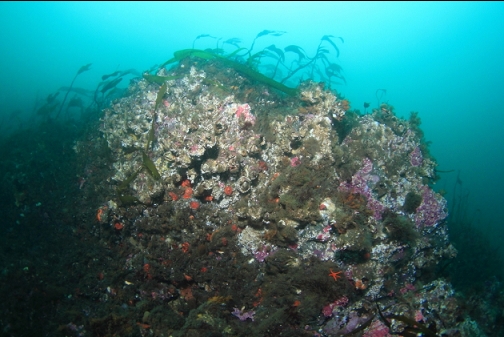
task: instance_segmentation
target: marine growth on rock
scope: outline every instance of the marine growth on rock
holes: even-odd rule
[[[186,266],[204,264],[182,272],[160,266],[149,271],[150,285],[162,290],[164,284],[174,284],[187,301],[193,301],[198,317],[215,330],[224,329],[231,334],[240,332],[238,325],[264,322],[285,305],[298,315],[299,331],[310,330],[339,335],[359,329],[389,331],[379,321],[373,300],[381,297],[387,315],[395,313],[400,303],[395,296],[407,285],[422,282],[434,282],[419,294],[448,302],[452,295],[448,286],[439,291],[439,281],[425,277],[443,257],[453,257],[456,252],[449,243],[444,221],[447,216],[446,200],[433,190],[436,162],[420,150],[425,148],[424,140],[407,121],[396,116],[390,106],[384,105],[365,116],[351,110],[348,100],[321,84],[308,81],[300,85],[295,96],[276,91],[217,61],[186,58],[170,71],[161,69],[156,78],[167,76],[166,90],[159,99],[160,84],[143,79],[130,85],[128,96],[114,102],[104,113],[100,128],[111,154],[113,172],[109,179],[111,207],[99,215],[101,224],[118,218],[126,220],[121,235],[129,235],[132,254],[148,253],[144,259],[154,265],[164,259],[186,261]],[[223,275],[218,276],[221,259],[240,265],[248,285],[223,287]],[[439,322],[439,315],[431,314],[423,301],[401,294],[409,305],[404,316],[423,309],[423,322]],[[140,232],[164,243],[165,251],[135,242]],[[222,305],[208,312],[210,296],[216,301],[227,296],[233,300],[222,299]],[[229,284],[243,278],[228,269]],[[398,321],[393,331],[404,329],[408,323]],[[287,278],[294,283],[280,291]],[[128,268],[139,269],[139,263],[132,261]],[[174,308],[182,310],[182,303],[173,303]],[[447,312],[450,322],[455,326],[455,319]],[[330,271],[340,277],[327,276]]]

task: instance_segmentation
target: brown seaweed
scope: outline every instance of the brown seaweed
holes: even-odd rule
[[[126,190],[131,182],[135,179],[140,171],[141,170],[137,170],[129,177],[118,185],[117,190],[120,192]]]
[[[179,61],[184,58],[191,56],[209,60],[212,59],[216,59],[220,61],[225,65],[234,69],[240,73],[266,85],[283,92],[291,96],[295,96],[297,93],[297,89],[288,87],[260,73],[248,66],[229,59],[225,57],[210,53],[202,50],[187,49],[175,52],[173,58],[163,63],[161,67],[163,67],[169,64]]]
[[[77,77],[82,73],[89,70],[91,65],[92,65],[90,62],[89,64],[82,66],[81,67],[78,71],[76,75],[74,77],[69,88],[69,89],[66,94],[58,112],[58,113],[55,118],[56,119],[58,118],[66,101],[68,95]]]
[[[160,88],[157,94],[155,106],[155,111],[156,111],[158,107],[161,103],[163,98],[166,93],[167,89],[167,85],[165,81],[162,86]]]
[[[142,151],[142,157],[144,166],[146,167],[149,174],[156,180],[160,180],[162,178],[161,177],[154,163],[145,152]]]
[[[120,77],[117,78],[108,82],[102,87],[101,92],[103,94],[109,90],[113,88],[122,81],[122,78]]]

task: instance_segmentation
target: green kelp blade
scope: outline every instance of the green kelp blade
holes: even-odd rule
[[[285,60],[285,56],[283,51],[275,46],[274,44],[270,45],[271,46],[266,47],[266,49],[271,51],[275,53],[277,57],[277,59],[280,59],[283,63]]]
[[[167,91],[167,85],[165,81],[162,86],[160,88],[157,94],[155,106],[155,111],[156,111],[159,105],[160,104],[161,104],[163,97]]]
[[[78,71],[77,75],[78,75],[86,71],[90,70],[90,65],[91,67],[92,63],[89,63],[89,64],[82,66],[81,67]]]
[[[113,88],[119,83],[122,81],[122,78],[120,77],[108,82],[102,87],[101,92],[103,94],[107,91]]]
[[[257,64],[259,64],[261,58],[267,54],[267,52],[266,50],[262,50],[252,55],[247,59],[246,63],[248,67],[251,67]]]
[[[201,34],[197,36],[193,42],[192,47],[193,45],[193,49],[195,44],[195,43],[198,39],[203,38],[209,37],[210,38],[216,39],[216,37],[212,36],[209,34]]]
[[[288,87],[252,69],[246,65],[236,62],[225,57],[213,54],[205,51],[194,49],[184,49],[186,50],[181,50],[174,53],[174,57],[163,64],[161,68],[168,64],[178,61],[186,57],[192,56],[201,58],[206,60],[213,59],[217,59],[222,61],[226,66],[230,67],[243,74],[255,80],[273,88],[283,92],[291,96],[295,96],[297,93],[297,89]],[[255,55],[259,55],[263,52],[260,52]]]
[[[147,73],[146,73],[142,75],[144,79],[151,83],[155,83],[161,85],[162,85],[167,81],[178,79],[183,77],[181,76],[163,76],[151,75]]]
[[[174,57],[167,61],[163,63],[160,67],[160,68],[164,68],[167,65],[172,63],[177,62],[193,54],[193,52],[198,51],[197,49],[183,49],[185,50],[180,50],[175,52],[174,55]]]
[[[126,190],[130,184],[137,176],[140,171],[141,170],[137,170],[129,177],[123,181],[118,185],[117,190],[120,192]]]
[[[139,199],[131,195],[126,195],[120,194],[119,197],[119,199],[122,205],[125,206],[134,205],[132,204],[140,203]]]
[[[247,76],[255,80],[273,88],[283,92],[291,96],[295,96],[297,93],[297,89],[288,87],[272,79],[253,69],[248,66],[228,59],[223,57],[218,58],[226,65]]]
[[[321,40],[329,42],[333,47],[336,51],[337,55],[338,58],[340,53],[339,51],[339,47],[338,49],[337,45],[330,39],[335,36],[331,35],[324,35]],[[343,40],[340,36],[339,38],[343,41]]]
[[[181,57],[178,59],[181,59],[185,57],[190,56],[198,57],[204,59],[212,59],[218,56],[218,55],[207,52],[202,50],[196,49],[186,49],[188,50],[183,50],[174,54],[177,57]]]
[[[228,59],[231,59],[233,57],[238,53],[242,51],[246,51],[248,49],[244,48],[239,48],[233,52],[225,57]]]
[[[218,55],[201,50],[197,49],[183,49],[185,50],[180,50],[175,52],[173,58],[167,61],[160,66],[160,68],[162,68],[169,64],[180,61],[181,60],[187,57],[192,56],[197,57],[208,60],[213,59],[219,57]]]
[[[147,151],[148,151],[150,146],[151,146],[155,139],[155,122],[157,118],[157,113],[154,113],[153,119],[151,125],[151,127],[147,136],[146,152]]]
[[[327,65],[326,68],[326,72],[332,73],[331,74],[330,76],[334,76],[334,74],[340,74],[342,70],[342,68],[340,65],[333,63],[329,63],[328,67]]]
[[[124,76],[130,74],[136,76],[141,76],[140,72],[133,68],[131,68],[120,72],[120,76]]]
[[[109,77],[113,77],[118,75],[122,72],[120,71],[116,71],[110,74],[107,74],[102,76],[102,81],[104,81],[108,79]]]
[[[155,166],[154,162],[147,156],[145,152],[142,152],[143,163],[152,177],[156,180],[160,180],[162,178],[161,177],[158,171]]]
[[[212,36],[209,34],[202,34],[198,35],[195,39],[196,40],[201,39],[199,38],[210,37],[215,39],[217,37]]]
[[[268,35],[276,36],[280,36],[286,33],[285,31],[278,31],[268,30],[264,30],[259,33],[258,34],[255,39],[256,39],[263,36]]]
[[[255,80],[273,88],[283,92],[291,96],[295,96],[297,93],[297,89],[288,87],[250,68],[245,65],[233,61],[227,60],[225,61],[236,70],[250,77]]]
[[[223,42],[223,44],[229,44],[234,46],[238,48],[240,48],[240,46],[238,45],[243,42],[242,41],[240,38],[238,38],[234,37],[236,38],[231,38]],[[240,49],[245,49],[247,48],[242,48]]]
[[[306,58],[306,54],[302,48],[296,45],[290,45],[284,48],[285,53],[286,52],[293,52],[297,54],[298,56],[298,62],[299,62],[305,58]]]

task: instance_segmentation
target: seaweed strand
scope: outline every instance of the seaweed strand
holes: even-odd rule
[[[75,76],[72,81],[68,91],[67,92],[61,105],[57,115],[56,115],[55,119],[57,119],[59,116],[63,108],[65,102],[68,96],[69,92],[70,92],[77,77],[82,73],[89,70],[91,63],[85,65],[80,68]]]

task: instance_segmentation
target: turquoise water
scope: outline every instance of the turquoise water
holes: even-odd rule
[[[451,193],[459,169],[463,189],[470,192],[470,212],[495,245],[502,244],[503,236],[501,208],[504,185],[502,170],[504,163],[503,103],[504,53],[504,3],[457,2],[453,3],[335,3],[315,2],[223,3],[217,2],[123,3],[33,3],[1,2],[0,7],[0,36],[1,54],[0,113],[3,120],[2,132],[34,121],[33,108],[37,98],[41,99],[70,83],[77,70],[83,65],[92,63],[91,70],[78,77],[75,87],[93,90],[103,74],[133,68],[141,72],[169,59],[176,50],[190,48],[197,35],[208,34],[222,39],[240,38],[244,46],[249,46],[256,34],[265,29],[286,31],[281,37],[266,37],[257,44],[258,50],[273,43],[281,48],[294,43],[309,52],[315,51],[322,35],[330,34],[345,40],[339,44],[340,54],[339,60],[347,83],[335,88],[352,102],[352,107],[363,110],[364,101],[377,106],[377,89],[387,89],[381,100],[393,105],[397,115],[407,117],[411,111],[418,111],[427,140],[432,141],[431,151],[438,161],[440,170],[456,170],[451,173],[444,173],[436,188],[446,190],[449,202],[455,197]],[[196,48],[215,47],[215,39],[203,38],[196,41]]]
[[[447,320],[438,329],[460,328],[463,336],[484,336],[469,328],[476,321],[489,337],[503,335],[502,249],[504,234],[501,214],[504,155],[503,115],[504,3],[449,2],[374,2],[370,3],[282,2],[249,3],[199,2],[0,2],[0,179],[0,311],[2,335],[22,336],[44,331],[73,336],[105,335],[111,331],[157,331],[181,328],[200,315],[192,304],[214,305],[216,317],[230,323],[237,335],[268,330],[272,336],[289,335],[289,330],[275,332],[264,318],[286,309],[298,324],[292,331],[323,329],[333,335],[364,326],[347,302],[379,323],[374,308],[361,309],[359,296],[369,301],[382,280],[381,305],[386,315],[400,312],[384,302],[410,301],[410,316],[425,323]],[[168,107],[178,100],[175,89],[189,86],[181,80],[165,94],[167,87],[156,84],[146,88],[138,76],[172,58],[174,52],[189,48],[225,48],[224,55],[255,43],[253,52],[296,45],[313,57],[324,35],[321,45],[328,49],[328,59],[342,67],[345,80],[330,86],[355,109],[367,114],[384,103],[394,106],[396,115],[407,119],[412,111],[418,112],[431,154],[437,159],[440,179],[431,187],[446,197],[451,214],[446,224],[414,230],[387,214],[387,239],[371,240],[373,228],[361,227],[364,239],[353,249],[338,251],[334,259],[302,261],[306,276],[299,272],[293,258],[313,247],[314,256],[324,256],[313,242],[333,239],[352,229],[327,225],[314,239],[286,247],[297,240],[296,233],[279,226],[265,227],[264,242],[283,244],[278,254],[268,246],[258,245],[252,255],[235,255],[243,241],[234,242],[240,231],[254,227],[226,214],[219,219],[224,225],[210,233],[208,211],[214,207],[212,194],[189,200],[192,190],[187,171],[161,200],[137,192],[148,205],[142,204],[128,190],[144,192],[151,188],[149,175],[158,174],[159,152],[151,151],[162,127],[170,134],[182,119],[170,118]],[[249,126],[256,121],[247,102],[270,103],[278,98],[273,89],[250,80],[260,78],[255,71],[239,80],[239,57],[231,63],[202,61],[201,56],[178,63],[172,74],[188,74],[190,65],[202,66],[208,76],[202,86],[237,94],[235,115]],[[131,120],[149,115],[148,104],[163,108],[162,121],[147,123],[145,144],[139,146],[143,165],[119,177],[110,150],[121,151],[135,140],[127,129],[140,126]],[[123,96],[131,80],[136,91],[114,106],[100,122],[102,102],[110,102],[102,75],[125,71],[114,98]],[[40,113],[47,97],[62,101],[71,82],[75,91],[46,115]],[[351,194],[343,202],[357,220],[364,200]],[[386,260],[378,242],[396,244],[411,243],[415,256],[405,244]],[[350,126],[353,113],[348,111],[347,119],[332,125],[339,132]],[[427,321],[417,316],[438,300],[445,311],[425,311]],[[455,260],[446,241],[446,227],[459,254]],[[416,209],[419,196],[409,192],[404,203]],[[285,164],[288,170],[300,165],[298,155]],[[291,194],[281,204],[293,206],[299,201]],[[302,103],[297,110],[308,118],[310,110]],[[124,315],[128,322],[106,317],[115,310],[114,315]],[[217,110],[205,108],[197,112],[210,117]],[[281,67],[275,79],[279,81],[289,72]],[[257,167],[264,173],[270,164],[260,160]],[[300,79],[293,77],[284,84],[295,87]],[[349,322],[343,329],[336,312]],[[433,250],[420,242],[432,239]],[[268,75],[262,58],[258,69]],[[235,178],[222,177],[222,187]],[[311,328],[304,324],[319,315]],[[323,203],[316,207],[319,212],[330,206]],[[219,293],[222,284],[233,291]],[[337,248],[332,240],[326,244],[333,251]],[[192,99],[203,98],[196,89]],[[302,181],[300,173],[288,175]],[[288,265],[294,264],[285,271],[277,266]],[[120,118],[133,118],[121,125]],[[379,135],[368,127],[368,135]],[[220,332],[217,322],[211,328]],[[194,102],[185,106],[202,107]],[[213,159],[213,150],[205,153]]]

